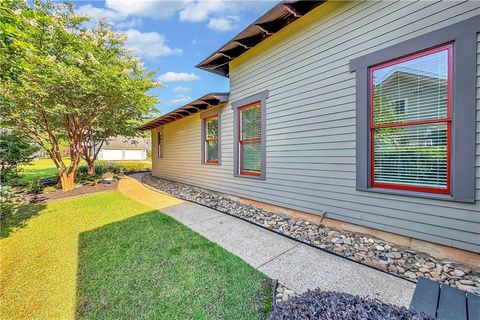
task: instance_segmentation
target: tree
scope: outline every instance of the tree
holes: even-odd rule
[[[24,35],[35,49],[35,54],[28,53],[24,63],[25,67],[16,81],[4,81],[1,88],[2,94],[10,103],[2,104],[2,116],[9,125],[19,128],[48,154],[58,169],[63,191],[73,190],[75,172],[88,145],[89,138],[95,137],[108,120],[113,118],[115,123],[120,123],[117,114],[123,115],[123,120],[128,122],[127,116],[135,117],[139,114],[147,114],[158,99],[146,93],[158,85],[153,79],[154,73],[146,69],[138,59],[132,56],[130,50],[125,47],[125,35],[113,32],[105,22],[100,20],[93,29],[86,28],[84,23],[89,19],[78,15],[73,11],[73,5],[47,2],[34,2],[35,17],[29,21],[28,26],[24,31]],[[68,164],[62,157],[61,146],[64,141],[68,144],[69,154]]]
[[[0,135],[0,165],[1,167],[0,182],[5,183],[12,178],[18,177],[19,165],[30,163],[33,157],[34,153],[38,151],[38,147],[32,144],[23,134],[16,132],[12,132],[4,130]]]

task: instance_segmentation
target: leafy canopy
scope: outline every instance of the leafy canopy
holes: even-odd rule
[[[29,44],[30,49],[23,51],[21,56],[10,55],[21,67],[15,77],[3,77],[1,87],[2,102],[1,111],[4,124],[19,128],[49,154],[59,170],[60,176],[64,174],[72,176],[79,163],[87,135],[94,136],[107,132],[113,134],[123,131],[130,132],[137,126],[142,115],[149,113],[157,101],[156,97],[148,94],[149,90],[159,85],[153,79],[154,73],[146,69],[125,45],[126,38],[124,34],[113,32],[107,24],[101,19],[92,30],[84,26],[88,18],[77,15],[73,9],[73,4],[34,1],[33,9],[20,4],[18,0],[9,0],[5,6],[2,2],[2,9],[15,19],[8,20],[16,29],[21,30],[23,41]],[[66,142],[70,155],[69,166],[63,161],[59,145]],[[23,14],[24,10],[33,10],[33,14]]]

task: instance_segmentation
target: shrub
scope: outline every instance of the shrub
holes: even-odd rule
[[[374,320],[389,319],[406,319],[424,320],[433,318],[404,307],[400,307],[395,305],[384,303],[376,299],[366,298],[345,293],[331,292],[322,291],[319,288],[312,291],[308,291],[301,295],[293,297],[283,303],[270,314],[270,319],[343,319],[347,320],[352,319],[370,319]]]
[[[115,175],[114,174],[110,172],[105,172],[107,173],[103,174],[102,178],[104,179],[102,180],[110,181],[114,179],[115,177]]]
[[[37,193],[41,192],[42,188],[42,184],[40,180],[41,179],[35,179],[30,181],[29,181],[27,185],[26,190],[32,193]]]
[[[123,171],[142,171],[149,167],[148,166],[148,165],[144,163],[136,161],[131,161],[133,162],[119,162],[118,165],[123,168]]]
[[[18,211],[17,210],[16,208],[20,200],[19,196],[15,193],[12,187],[8,186],[0,186],[0,217],[5,218],[14,214]]]
[[[48,186],[43,189],[43,193],[48,194],[54,192],[58,190],[56,187],[52,186]]]
[[[116,163],[112,162],[98,162],[95,166],[95,176],[100,177],[106,173],[106,172],[110,172],[114,174],[119,174],[123,172],[123,170],[121,166]],[[87,176],[88,169],[87,165],[80,165],[77,169],[75,175],[76,173],[76,179],[81,179]]]
[[[3,130],[0,134],[0,164],[1,168],[0,173],[0,181],[3,183],[11,183],[18,178],[19,166],[31,162],[34,154],[38,149],[38,147],[34,146],[29,139],[28,139],[21,133]]]

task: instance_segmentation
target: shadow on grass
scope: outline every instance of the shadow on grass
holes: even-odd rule
[[[17,212],[12,214],[7,215],[2,213],[0,216],[0,239],[6,238],[16,229],[24,227],[29,219],[37,215],[41,211],[47,207],[44,203],[27,203],[19,206]]]
[[[173,219],[156,211],[152,211],[89,231],[80,234],[77,285],[77,296],[76,319],[264,319],[269,312],[266,302],[270,301],[271,287],[267,277],[236,256],[182,225]]]

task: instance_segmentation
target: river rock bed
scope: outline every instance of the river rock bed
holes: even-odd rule
[[[330,227],[272,212],[232,199],[229,196],[205,189],[155,177],[150,174],[143,177],[143,183],[172,196],[204,205],[214,209],[240,217],[275,231],[321,248],[361,262],[416,282],[419,277],[424,277],[456,287],[460,289],[480,295],[480,268],[473,268],[457,262],[438,259],[426,253],[417,251],[375,238],[369,235],[342,230],[334,229]]]
[[[284,302],[293,297],[297,295],[294,291],[290,289],[279,283],[276,289],[275,302],[277,306],[280,306],[282,302]]]

